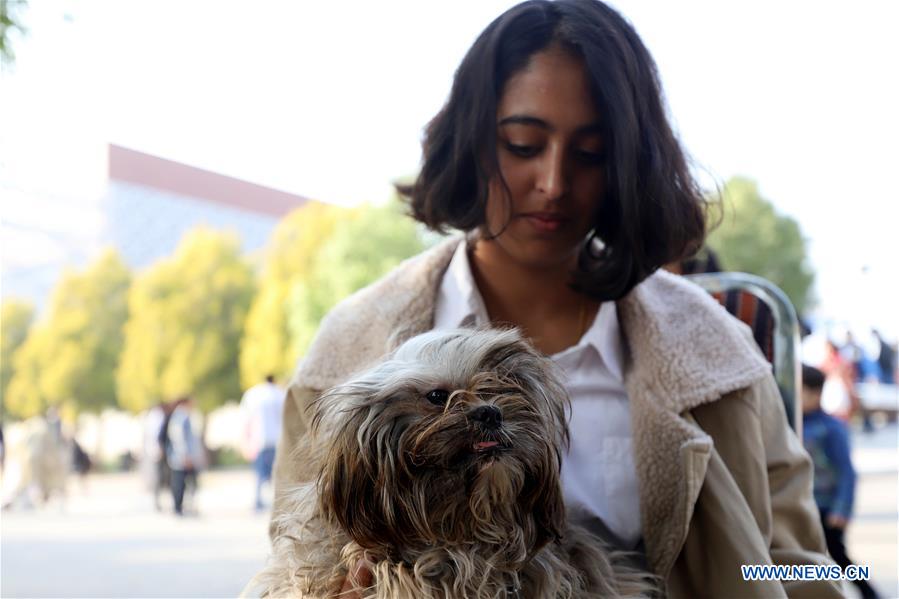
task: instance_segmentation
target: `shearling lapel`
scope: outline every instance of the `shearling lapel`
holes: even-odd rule
[[[618,303],[619,318],[629,353],[625,371],[625,384],[631,405],[634,452],[640,491],[642,524],[649,563],[656,574],[666,578],[683,544],[712,450],[712,441],[686,413],[696,406],[716,400],[726,393],[749,386],[767,374],[769,366],[752,345],[752,339],[741,330],[741,325],[703,291],[679,277],[660,271],[643,282]]]

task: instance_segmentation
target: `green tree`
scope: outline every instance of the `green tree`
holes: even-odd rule
[[[343,208],[316,202],[311,202],[287,215],[277,226],[266,249],[265,260],[258,293],[253,299],[247,318],[240,353],[240,370],[243,389],[257,383],[269,373],[284,378],[291,373],[299,355],[289,337],[287,312],[291,290],[298,282],[307,279],[321,247],[337,225],[349,211]]]
[[[404,207],[398,200],[383,206],[364,206],[353,210],[339,223],[320,249],[308,277],[296,281],[290,293],[289,328],[294,351],[298,355],[304,354],[312,340],[324,315],[340,300],[384,275],[402,261],[422,251],[425,246],[415,222],[404,213]]]
[[[8,386],[14,372],[12,361],[14,354],[24,341],[33,320],[34,312],[33,306],[29,303],[17,300],[8,300],[3,302],[0,312],[0,397],[5,398]]]
[[[811,306],[811,291],[814,275],[807,261],[806,243],[798,223],[792,218],[778,213],[770,202],[762,197],[755,182],[744,177],[735,177],[727,182],[722,193],[723,218],[719,226],[712,231],[708,238],[708,244],[718,255],[724,269],[755,274],[770,280],[784,291],[793,303],[799,314]]]
[[[6,407],[14,414],[25,418],[40,413],[50,405],[61,406],[74,411],[99,411],[116,403],[114,376],[122,346],[122,328],[127,316],[127,293],[130,282],[130,273],[117,254],[109,249],[83,271],[65,273],[53,293],[46,320],[34,326],[13,359],[14,372],[6,396]]]
[[[0,63],[12,63],[15,57],[11,42],[11,34],[16,31],[23,34],[25,30],[17,13],[26,7],[26,0],[0,0]]]
[[[254,288],[252,270],[240,255],[239,241],[235,236],[206,229],[197,229],[187,234],[171,257],[157,263],[136,279],[128,298],[131,315],[125,327],[125,343],[117,378],[120,406],[135,412],[149,408],[157,402],[188,394],[195,398],[200,409],[206,413],[228,400],[239,399],[238,352],[245,319]]]

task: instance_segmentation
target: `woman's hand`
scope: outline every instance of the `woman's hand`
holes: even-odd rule
[[[357,591],[353,591],[354,588],[364,588],[370,586],[372,582],[372,573],[368,566],[368,562],[364,559],[359,559],[352,570],[345,579],[338,597],[341,599],[362,599],[362,594]]]

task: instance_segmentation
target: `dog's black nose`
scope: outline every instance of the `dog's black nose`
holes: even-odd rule
[[[481,423],[484,427],[493,429],[498,428],[502,425],[502,413],[497,407],[490,405],[484,405],[476,408],[469,413],[469,417],[470,419]]]

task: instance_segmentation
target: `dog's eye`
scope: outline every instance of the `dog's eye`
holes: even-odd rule
[[[426,399],[430,402],[436,405],[444,405],[447,401],[449,397],[448,391],[441,389],[437,389],[431,391],[426,394]]]

